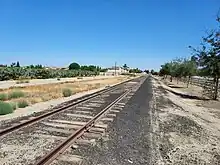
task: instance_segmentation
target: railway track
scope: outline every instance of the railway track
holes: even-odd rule
[[[57,164],[71,158],[70,162],[76,162],[80,160],[71,153],[73,148],[80,145],[87,145],[93,142],[95,138],[104,132],[107,127],[108,123],[112,121],[116,115],[126,104],[126,103],[135,92],[145,79],[144,77],[128,81],[118,85],[84,97],[65,104],[64,106],[32,118],[19,124],[3,129],[0,133],[0,159],[4,161],[0,162],[0,163],[7,164],[13,163],[18,164],[33,164],[37,165],[48,164]],[[11,148],[15,149],[12,152]]]
[[[32,124],[43,119],[53,115],[57,113],[59,113],[68,108],[72,107],[76,105],[84,102],[96,97],[99,95],[103,94],[120,87],[128,82],[132,81],[133,80],[128,80],[124,82],[113,86],[99,91],[91,94],[86,95],[82,97],[72,100],[66,102],[46,112],[39,112],[28,117],[23,117],[23,119],[19,119],[2,125],[0,128],[0,137],[13,131],[15,131],[30,124]],[[21,123],[17,124],[15,124],[19,122]]]

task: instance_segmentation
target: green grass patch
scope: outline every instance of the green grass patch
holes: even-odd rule
[[[19,98],[26,96],[25,95],[25,93],[21,91],[13,91],[8,94],[8,99]]]
[[[19,108],[24,108],[28,106],[29,105],[27,101],[23,100],[22,100],[18,102],[17,105]]]
[[[65,90],[64,88],[62,92],[64,97],[68,97],[72,95],[73,93],[71,89],[65,88]]]
[[[13,112],[14,110],[12,106],[11,105],[11,104],[4,102],[0,101],[0,115],[5,115]]]
[[[14,111],[15,110],[17,109],[17,104],[15,102],[11,102],[10,104]]]
[[[4,101],[8,99],[8,95],[4,93],[1,93],[0,96],[0,101]]]

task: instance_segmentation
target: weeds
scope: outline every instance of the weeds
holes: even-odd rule
[[[17,103],[17,104],[19,108],[24,108],[28,106],[29,105],[27,101],[23,100],[22,100]]]
[[[12,106],[8,103],[7,103],[0,101],[0,115],[3,115],[11,113],[14,111]]]
[[[18,98],[26,96],[25,95],[25,93],[21,91],[13,91],[8,94],[8,99]]]
[[[4,101],[8,99],[8,98],[7,94],[3,93],[1,93],[0,96],[0,101]]]
[[[73,93],[71,89],[66,88],[65,90],[64,88],[62,92],[64,97],[68,97],[72,95]]]
[[[17,108],[17,104],[13,102],[10,103],[10,104],[13,110],[16,110]]]

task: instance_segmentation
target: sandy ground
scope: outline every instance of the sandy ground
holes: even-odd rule
[[[90,94],[98,91],[104,89],[106,85],[108,85],[112,86],[127,80],[127,78],[125,79],[120,79],[120,81],[110,80],[111,81],[103,80],[98,80],[88,81],[87,83],[91,83],[95,84],[100,83],[102,84],[98,89],[88,90],[75,94],[69,97],[54,99],[44,102],[37,103],[29,106],[25,108],[21,108],[17,109],[11,114],[4,115],[0,116],[0,122],[3,121],[13,119],[24,116],[27,116],[33,114],[33,113],[43,111],[54,107],[64,102],[81,97],[87,94]],[[87,82],[83,82],[84,83],[86,83]]]
[[[159,153],[155,157],[155,164],[170,164],[174,165],[178,164],[192,164],[190,165],[199,164],[216,165],[220,164],[220,110],[213,108],[209,108],[202,106],[203,105],[198,106],[198,100],[189,99],[183,98],[174,94],[169,91],[174,90],[163,83],[157,80],[153,79],[153,89],[154,93],[152,105],[152,115],[152,136],[154,147],[155,153]]]
[[[200,97],[204,97],[204,89],[201,87],[189,84],[189,86],[187,89],[187,83],[182,82],[180,81],[178,82],[174,79],[171,83],[168,78],[165,80],[164,81],[161,77],[157,77],[158,80],[160,80],[168,86],[174,89],[174,90],[176,89],[177,91],[181,91],[181,92],[186,94]]]
[[[209,108],[213,108],[218,109],[220,110],[220,101],[219,97],[218,100],[212,100],[207,97],[204,93],[204,89],[201,87],[200,87],[193,85],[190,84],[188,88],[187,87],[186,83],[180,82],[179,81],[177,85],[177,81],[175,80],[172,82],[171,83],[168,79],[163,81],[161,77],[156,77],[156,79],[161,81],[169,87],[171,87],[167,89],[169,90],[170,89],[175,92],[182,94],[185,94],[190,96],[194,96],[198,97],[198,99],[193,101],[196,105]]]
[[[0,81],[0,89],[3,89],[13,87],[21,87],[26,86],[39,85],[55,83],[60,83],[76,81],[82,81],[98,79],[108,78],[112,78],[114,76],[96,76],[92,77],[84,77],[81,79],[76,78],[78,77],[70,78],[60,78],[60,80],[57,80],[57,78],[53,79],[33,79],[29,80],[29,83],[16,84],[16,82],[20,82],[18,80],[2,81]]]

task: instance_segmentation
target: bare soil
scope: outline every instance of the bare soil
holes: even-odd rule
[[[188,95],[189,96],[195,96],[199,98],[196,100],[194,100],[194,102],[196,105],[204,107],[209,108],[219,109],[220,111],[220,100],[212,100],[205,96],[204,93],[204,89],[201,87],[189,84],[189,86],[187,89],[187,84],[182,82],[178,82],[178,84],[176,80],[173,80],[171,83],[168,79],[164,80],[160,79],[162,78],[156,78],[161,81],[169,87],[173,91]]]
[[[153,88],[154,92],[152,108],[157,109],[151,113],[154,118],[152,124],[153,130],[152,136],[156,141],[155,150],[159,151],[161,159],[157,159],[157,163],[162,160],[163,164],[169,164],[173,165],[180,164],[201,164],[216,165],[220,164],[220,110],[213,108],[211,104],[204,106],[206,102],[202,100],[183,98],[181,96],[173,94],[170,90],[177,90],[169,87],[160,81],[153,79]],[[183,92],[179,89],[183,89],[178,87],[178,92]],[[200,104],[198,107],[199,102],[204,104]],[[205,101],[211,103],[212,101]]]

